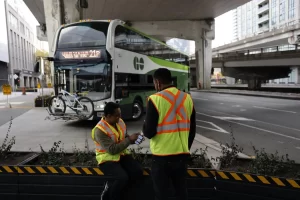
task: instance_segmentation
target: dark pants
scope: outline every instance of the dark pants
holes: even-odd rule
[[[161,158],[158,159],[154,157],[152,161],[152,167],[151,172],[154,188],[155,196],[155,200],[167,200],[169,195],[168,194],[169,183],[171,182],[174,188],[176,195],[176,199],[179,200],[187,200],[188,198],[186,186],[187,161],[186,159],[177,159],[179,160],[174,159],[170,160]]]
[[[136,185],[142,179],[143,175],[143,171],[141,165],[129,155],[125,155],[127,156],[121,156],[121,158],[119,162],[106,162],[104,163],[99,165],[99,169],[103,171],[105,175],[112,175],[114,180],[108,181],[108,188],[109,186],[108,192],[109,200],[117,200],[124,199],[120,197],[122,197],[127,195],[128,189],[130,189]]]

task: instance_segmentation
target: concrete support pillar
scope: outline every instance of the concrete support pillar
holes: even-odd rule
[[[26,81],[26,86],[29,87],[30,86],[29,81],[29,76],[27,76]]]
[[[53,49],[52,46],[54,41],[53,40],[54,37],[58,29],[62,24],[66,24],[74,22],[78,22],[80,19],[80,10],[78,7],[77,1],[71,0],[55,0],[47,1],[49,0],[45,1],[44,2],[44,9],[46,18],[46,22],[47,34],[49,46],[50,55],[54,54],[53,53]]]
[[[20,87],[24,87],[24,76],[22,74],[20,77]]]
[[[212,57],[212,44],[211,40],[201,38],[196,40],[195,39],[195,44],[196,68],[197,88],[200,89],[211,89],[211,77]]]
[[[300,84],[300,67],[297,67],[296,71],[297,69],[297,72],[296,75],[297,73],[296,78],[296,84]]]
[[[261,87],[261,83],[262,81],[258,79],[255,78],[253,79],[248,80],[248,89],[251,90],[259,90]]]

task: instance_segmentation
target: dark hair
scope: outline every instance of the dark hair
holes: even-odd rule
[[[169,70],[165,68],[160,68],[156,70],[153,75],[153,78],[158,80],[163,84],[171,84],[172,82],[172,78],[170,70]]]
[[[119,104],[113,102],[109,102],[105,105],[104,110],[104,116],[112,115],[115,114],[116,110],[116,109],[120,108]]]

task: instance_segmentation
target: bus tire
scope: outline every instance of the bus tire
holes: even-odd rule
[[[143,113],[143,105],[141,101],[137,99],[135,100],[134,100],[132,108],[132,119],[134,120],[138,120],[142,117]]]

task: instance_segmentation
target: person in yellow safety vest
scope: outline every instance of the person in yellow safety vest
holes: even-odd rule
[[[108,199],[111,200],[119,200],[123,196],[123,192],[126,190],[125,186],[131,187],[133,183],[142,178],[143,172],[141,165],[137,161],[132,158],[127,149],[130,144],[134,144],[140,134],[136,133],[129,136],[127,134],[126,124],[124,122],[121,118],[121,111],[118,103],[110,102],[105,105],[104,112],[104,116],[93,129],[91,135],[96,147],[96,159],[98,162],[100,170],[105,174],[111,175],[116,179],[113,181],[108,181],[103,192],[102,191],[101,199],[104,200]]]
[[[150,149],[152,153],[152,162],[151,173],[156,200],[164,200],[168,199],[168,188],[169,180],[171,180],[176,192],[176,200],[187,200],[188,196],[186,186],[186,181],[185,177],[187,172],[187,164],[190,157],[190,149],[195,138],[196,124],[196,119],[193,101],[190,95],[177,89],[172,83],[172,79],[171,72],[165,68],[160,68],[155,71],[153,77],[153,81],[157,92],[148,98],[146,118],[144,123],[143,130],[144,136],[150,139]],[[183,82],[188,80],[178,80]]]

